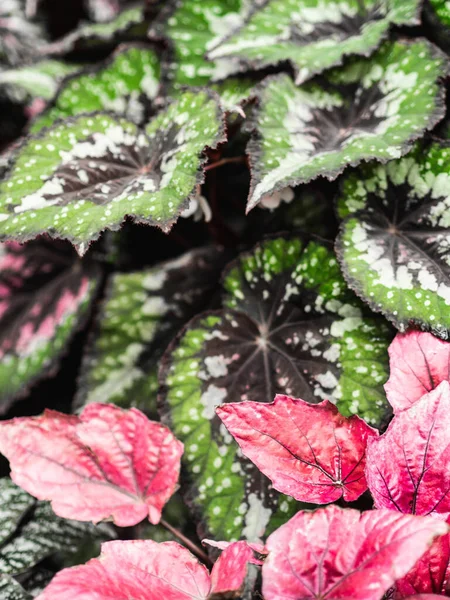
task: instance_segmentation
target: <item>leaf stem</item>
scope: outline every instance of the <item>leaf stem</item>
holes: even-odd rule
[[[194,554],[208,566],[212,566],[212,561],[205,552],[190,540],[180,531],[162,518],[159,523],[164,527],[177,538]]]
[[[227,158],[223,158],[206,166],[204,169],[206,171],[212,170],[222,166],[226,164],[233,163],[241,163],[246,162],[247,158],[245,155],[244,156],[232,157]]]

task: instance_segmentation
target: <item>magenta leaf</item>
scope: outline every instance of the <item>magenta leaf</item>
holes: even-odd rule
[[[449,421],[450,409],[450,387],[448,382],[444,381],[434,390],[424,396],[409,409],[398,413],[391,422],[386,432],[381,437],[368,440],[366,470],[366,478],[377,508],[388,508],[402,512],[423,515],[438,513],[445,519],[450,515],[450,425]]]
[[[398,333],[389,347],[390,363],[390,377],[385,386],[387,397],[395,412],[408,408],[425,394],[433,390],[444,380],[450,380],[450,343],[437,338],[428,332],[411,331],[403,334]]]
[[[301,501],[315,503],[329,503],[342,498],[348,502],[356,500],[368,487],[364,473],[367,439],[379,436],[377,432],[356,415],[349,418],[342,416],[334,405],[327,400],[315,405],[283,395],[276,395],[274,403],[246,402],[225,404],[217,409],[217,414],[238,443],[245,455],[270,479],[277,490]]]
[[[396,583],[394,599],[399,600],[408,597],[417,593],[438,593],[445,594],[448,589],[448,585],[450,574],[450,535],[447,534],[436,539],[430,548],[419,560],[408,573],[407,575]]]
[[[109,519],[119,526],[131,526],[148,517],[152,524],[158,523],[164,506],[176,489],[183,446],[164,425],[151,421],[137,409],[123,410],[113,405],[91,404],[84,409],[80,416],[71,416],[48,410],[41,416],[18,418],[0,423],[0,451],[10,460],[11,476],[15,483],[39,499],[51,501],[54,512],[61,517],[94,522]]]
[[[211,574],[211,595],[215,597],[228,597],[232,594],[239,595],[239,592],[244,590],[248,567],[248,563],[254,562],[253,551],[251,547],[244,541],[238,541],[227,546],[222,553],[214,565]]]
[[[386,510],[369,511],[364,513],[351,509],[343,509],[331,505],[313,512],[300,512],[270,536],[266,544],[269,554],[263,566],[263,597],[267,600],[379,600],[395,581],[406,574],[425,551],[435,537],[446,533],[449,526],[437,519],[405,515]]]

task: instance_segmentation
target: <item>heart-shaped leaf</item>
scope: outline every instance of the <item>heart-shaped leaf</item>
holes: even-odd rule
[[[15,243],[2,245],[0,260],[0,414],[4,414],[15,400],[25,394],[33,383],[51,372],[59,362],[75,333],[87,320],[99,284],[99,270],[89,263],[82,263],[68,244],[51,243],[41,240],[21,246]]]
[[[264,196],[287,186],[308,182],[320,175],[333,179],[346,167],[373,158],[384,161],[399,157],[409,149],[411,142],[419,136],[424,129],[430,129],[444,116],[443,91],[437,81],[445,74],[447,61],[438,49],[424,40],[417,39],[413,42],[401,42],[385,43],[377,53],[369,59],[350,60],[343,68],[331,71],[323,79],[297,88],[286,74],[267,78],[260,91],[261,107],[255,119],[256,134],[248,147],[252,165],[252,181],[247,210],[257,205]]]
[[[289,61],[296,71],[296,83],[301,83],[311,76],[342,62],[344,56],[356,54],[367,56],[376,49],[386,35],[391,25],[419,25],[421,4],[418,0],[389,1],[365,0],[349,5],[346,1],[335,2],[315,0],[307,4],[302,0],[266,0],[262,2],[256,2],[243,18],[235,21],[216,43],[211,43],[207,57],[213,60],[228,59],[240,70],[248,68],[262,68]]]
[[[228,581],[228,586],[222,587],[223,580],[220,571],[224,577],[233,565],[241,574],[251,551],[244,543],[235,544],[225,551],[214,566],[212,574],[207,571],[187,549],[174,542],[157,543],[150,540],[136,540],[110,542],[103,544],[100,558],[91,560],[86,564],[59,572],[37,600],[60,600],[64,598],[82,598],[95,597],[104,599],[127,598],[138,598],[144,600],[201,600],[238,597],[242,582],[242,577],[236,576],[236,572],[231,573],[232,579]]]
[[[92,404],[85,408],[79,417],[48,410],[40,417],[22,417],[0,423],[0,451],[10,460],[12,480],[39,499],[51,500],[55,513],[62,517],[96,522],[109,519],[119,526],[132,526],[147,517],[154,525],[160,521],[162,508],[176,489],[183,446],[164,425],[149,420],[140,411],[133,409],[126,411],[112,405]]]
[[[32,133],[36,133],[44,127],[52,125],[57,119],[70,117],[83,112],[104,111],[114,111],[140,125],[146,122],[151,108],[151,104],[160,92],[160,64],[158,54],[152,49],[147,46],[134,44],[122,46],[104,63],[88,69],[81,73],[66,79],[61,86],[51,108],[35,120],[30,129]],[[3,78],[0,72],[0,85]]]
[[[443,381],[450,381],[450,344],[428,333],[416,331],[410,331],[404,334],[398,333],[389,347],[390,365],[390,376],[385,385],[387,398],[395,413],[408,408],[424,395],[436,388]]]
[[[105,113],[83,115],[62,122],[28,139],[19,151],[8,175],[0,185],[0,236],[22,240],[34,237],[44,232],[73,241],[81,254],[86,250],[89,242],[96,239],[105,228],[118,229],[128,214],[138,222],[155,225],[167,232],[187,205],[197,186],[203,179],[203,153],[206,147],[213,147],[224,140],[222,114],[215,97],[207,91],[188,91],[156,117],[143,130],[130,122]]]
[[[266,600],[379,600],[397,579],[405,575],[426,550],[435,537],[447,533],[448,525],[436,519],[404,515],[386,510],[368,511],[364,513],[351,509],[342,509],[332,505],[314,512],[300,512],[268,538],[266,545],[269,553],[263,567],[263,595]]]
[[[76,404],[96,402],[111,402],[128,407],[132,405],[154,412],[156,408],[157,376],[158,362],[167,346],[182,326],[193,316],[206,307],[216,285],[223,263],[223,252],[213,246],[198,250],[194,250],[178,258],[140,272],[114,274],[109,281],[106,291],[106,299],[98,321],[96,334],[93,338],[93,345],[88,349],[82,368],[81,383]]]
[[[450,386],[448,381],[443,381],[436,389],[425,395],[408,409],[396,414],[385,433],[378,439],[369,439],[367,449],[366,478],[377,508],[387,508],[405,513],[424,515],[434,514],[446,519],[450,514],[450,477],[448,467],[450,456]]]
[[[345,217],[337,243],[337,250],[347,282],[373,309],[381,312],[403,332],[412,322],[444,338],[449,337],[450,323],[450,253],[448,249],[450,230],[448,223],[450,184],[448,173],[450,166],[450,148],[446,144],[432,143],[427,150],[418,145],[406,158],[385,165],[367,165],[353,172],[344,180],[339,201],[339,212]]]
[[[224,276],[224,310],[200,314],[189,323],[166,354],[161,371],[163,413],[176,434],[186,445],[185,463],[193,484],[189,496],[195,509],[204,518],[207,530],[220,539],[246,538],[255,542],[268,526],[272,528],[287,517],[289,503],[272,492],[268,482],[253,465],[236,454],[236,446],[215,413],[215,407],[223,403],[250,400],[272,403],[275,393],[294,395],[313,403],[325,398],[334,399],[345,414],[357,413],[374,422],[380,421],[386,407],[382,385],[387,377],[387,348],[391,334],[383,321],[366,314],[363,306],[345,285],[332,251],[318,242],[304,242],[298,238],[275,237],[262,243],[230,265]]]
[[[448,585],[450,578],[450,535],[447,534],[435,540],[430,548],[411,569],[405,577],[396,582],[395,589],[394,600],[399,600],[418,593],[431,593],[436,592],[445,595],[448,590]]]
[[[277,395],[273,403],[246,402],[227,404],[217,409],[217,414],[239,445],[242,451],[271,481],[275,489],[300,501],[324,504],[336,501],[342,498],[347,502],[355,501],[368,487],[364,474],[367,439],[379,434],[356,415],[349,418],[340,415],[336,407],[326,400],[315,406],[286,396]]]

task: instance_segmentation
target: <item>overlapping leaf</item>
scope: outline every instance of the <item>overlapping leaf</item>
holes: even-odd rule
[[[269,537],[266,544],[269,554],[263,566],[263,593],[265,600],[341,600],[345,599],[360,600],[379,600],[397,579],[405,575],[426,550],[435,537],[446,533],[448,526],[437,519],[400,515],[388,510],[369,511],[362,514],[352,509],[342,509],[332,505],[314,512],[300,512],[287,523]]]
[[[152,105],[160,90],[160,68],[159,57],[153,49],[143,45],[121,46],[106,63],[102,64],[69,78],[64,81],[52,106],[46,113],[40,115],[30,128],[33,133],[40,131],[43,127],[52,125],[57,119],[70,117],[83,112],[102,111],[114,111],[138,124],[142,124],[147,121]],[[2,81],[2,76],[0,72],[0,85]]]
[[[248,148],[251,157],[253,178],[247,209],[252,209],[264,196],[287,186],[307,182],[321,175],[334,179],[346,166],[373,158],[384,161],[399,157],[407,151],[412,140],[420,136],[421,132],[432,127],[444,116],[442,91],[437,81],[446,73],[446,59],[437,49],[424,40],[419,40],[387,43],[371,58],[348,61],[344,67],[330,72],[324,80],[298,87],[284,74],[266,79],[260,93],[261,108],[255,122],[256,135]]]
[[[215,413],[215,407],[225,402],[255,401],[271,402],[276,393],[294,395],[313,403],[325,398],[334,399],[345,414],[358,413],[372,421],[379,421],[386,407],[382,385],[387,377],[387,347],[391,333],[381,320],[365,315],[363,307],[345,285],[332,252],[326,247],[314,241],[305,243],[298,238],[277,237],[264,242],[229,267],[224,278],[224,310],[201,314],[191,321],[167,354],[161,375],[164,413],[175,433],[186,445],[185,462],[194,484],[190,495],[194,507],[205,515],[206,527],[215,537],[227,540],[243,536],[251,541],[257,540],[268,526],[270,530],[288,515],[289,503],[272,492],[267,481],[254,466],[236,454],[236,446]]]
[[[147,517],[154,525],[160,521],[162,508],[176,489],[183,447],[165,426],[149,420],[137,409],[124,410],[108,404],[91,404],[85,408],[79,417],[47,410],[41,417],[22,417],[0,423],[0,451],[10,460],[12,480],[39,499],[51,500],[55,513],[62,517],[96,522],[109,519],[120,526],[132,526]]]
[[[405,513],[424,515],[434,514],[445,520],[450,514],[450,429],[449,425],[450,405],[450,383],[444,380],[436,389],[425,395],[408,409],[396,414],[385,433],[379,439],[369,439],[367,449],[366,478],[377,508],[387,508]]]
[[[56,237],[70,239],[82,254],[89,242],[97,238],[103,229],[118,229],[127,215],[133,216],[134,221],[155,225],[168,232],[186,205],[203,177],[202,165],[204,161],[203,153],[206,147],[215,147],[223,138],[222,114],[215,97],[206,91],[188,91],[152,120],[143,130],[131,122],[105,113],[83,115],[61,122],[29,139],[18,152],[8,175],[0,185],[0,236],[22,240],[34,237],[45,231]]]
[[[306,3],[302,0],[263,0],[254,4],[241,19],[232,22],[219,41],[210,43],[208,58],[234,61],[238,69],[261,68],[289,61],[296,71],[296,83],[301,83],[311,76],[342,62],[346,55],[367,55],[376,49],[386,35],[391,25],[419,25],[421,3],[417,0],[364,0],[360,2],[333,2],[325,0],[316,0]]]
[[[277,395],[273,403],[246,402],[227,404],[217,409],[217,414],[239,445],[242,451],[272,482],[276,489],[301,501],[324,504],[343,499],[348,502],[356,500],[368,487],[364,474],[366,446],[369,438],[378,435],[376,431],[355,415],[349,418],[340,415],[336,407],[326,400],[315,406],[286,396]]]
[[[98,286],[99,271],[88,263],[82,265],[71,248],[59,243],[36,241],[23,246],[14,243],[1,245],[0,271],[0,413],[5,413],[14,400],[24,394],[35,381],[48,374],[60,360],[74,334],[86,321]]]
[[[433,143],[427,148],[417,147],[406,157],[383,166],[377,165],[364,166],[350,174],[344,181],[338,207],[341,215],[345,217],[337,243],[337,249],[348,284],[374,309],[381,312],[402,331],[413,323],[444,338],[448,338],[450,327],[450,254],[449,250],[450,230],[450,209],[449,205],[450,181],[448,174],[450,163],[450,148],[443,144]]]
[[[424,395],[436,388],[443,381],[450,381],[450,344],[428,333],[416,331],[410,331],[404,334],[398,333],[389,347],[390,365],[390,376],[385,386],[388,401],[396,412],[409,408]]]
[[[223,265],[223,254],[219,249],[208,247],[201,250],[189,252],[179,258],[140,272],[116,274],[111,277],[106,292],[106,299],[93,340],[93,344],[88,351],[83,365],[80,390],[78,396],[78,403],[111,402],[125,406],[133,405],[154,412],[156,407],[157,366],[163,352],[176,333],[191,317],[206,307]]]

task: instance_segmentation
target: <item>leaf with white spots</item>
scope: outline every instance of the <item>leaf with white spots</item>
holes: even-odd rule
[[[12,69],[6,69],[0,72],[0,88],[1,92],[14,102],[23,103],[35,98],[42,98],[49,101],[56,93],[59,83],[64,77],[80,68],[78,65],[73,65],[55,60],[42,60],[29,65],[19,67]]]
[[[265,196],[286,187],[308,182],[319,176],[333,179],[348,166],[373,158],[383,162],[399,157],[407,152],[413,140],[420,136],[423,130],[432,128],[444,115],[443,89],[438,81],[446,72],[447,60],[439,50],[422,38],[412,42],[403,41],[384,44],[378,52],[369,59],[349,60],[344,67],[327,73],[322,80],[296,87],[288,75],[283,74],[265,79],[260,92],[260,108],[255,120],[256,132],[248,147],[252,169],[252,182],[247,208],[248,212]]]
[[[18,582],[11,577],[7,575],[2,574],[0,577],[0,597],[3,600],[31,600],[32,598],[23,588]]]
[[[43,51],[48,55],[58,55],[67,54],[74,51],[85,50],[91,50],[97,47],[110,47],[114,44],[138,37],[145,39],[148,23],[145,17],[145,11],[142,3],[138,3],[122,10],[113,20],[102,23],[83,23],[79,27],[62,38],[48,44],[43,47]]]
[[[137,124],[141,124],[147,121],[152,107],[152,103],[160,92],[160,64],[158,54],[152,49],[147,46],[135,44],[121,47],[104,63],[84,71],[63,81],[51,108],[37,118],[30,128],[32,133],[36,133],[44,127],[52,125],[57,119],[70,117],[83,112],[104,111],[112,111],[128,118]],[[2,81],[2,76],[0,72],[0,85]]]
[[[391,25],[420,25],[420,0],[329,0],[313,0],[307,3],[302,0],[261,0],[255,3],[245,16],[233,23],[218,41],[211,43],[207,56],[211,60],[227,60],[239,70],[250,68],[263,68],[289,61],[296,72],[296,83],[300,83],[312,76],[342,62],[346,55],[368,55],[375,50],[386,36]]]
[[[134,406],[154,413],[156,407],[157,377],[157,366],[163,352],[176,333],[189,319],[207,306],[217,282],[223,263],[223,252],[213,247],[191,251],[180,257],[140,272],[113,274],[108,284],[105,301],[98,322],[92,345],[87,352],[83,363],[80,389],[78,395],[78,405],[93,402],[111,402],[125,407]]]
[[[338,210],[344,219],[337,242],[337,251],[348,283],[374,310],[382,312],[402,332],[412,323],[445,339],[450,336],[450,148],[448,144],[433,143],[427,147],[418,146],[408,156],[385,165],[365,165],[352,172],[344,179],[338,201]]]
[[[104,229],[118,230],[127,215],[137,222],[156,226],[168,232],[186,207],[203,179],[204,150],[224,140],[223,116],[216,97],[211,91],[193,90],[184,93],[142,129],[131,122],[108,113],[93,113],[64,120],[28,139],[16,154],[15,161],[0,187],[0,238],[24,241],[45,232],[52,236],[70,240],[82,255],[90,242],[98,238]]]
[[[0,414],[4,414],[15,400],[24,395],[35,381],[49,374],[55,369],[76,331],[86,322],[98,286],[99,274],[98,269],[88,264],[82,264],[71,247],[61,243],[49,243],[41,240],[21,246],[16,243],[1,246],[0,268]]]
[[[185,447],[184,461],[192,483],[189,496],[195,510],[203,516],[206,529],[219,539],[244,537],[253,542],[286,519],[294,506],[271,489],[268,480],[238,452],[236,445],[215,413],[215,408],[224,403],[248,400],[271,403],[276,393],[294,395],[314,404],[326,398],[338,403],[340,410],[347,414],[357,413],[371,422],[379,422],[387,407],[382,385],[387,378],[388,344],[392,335],[382,319],[367,315],[362,304],[346,286],[333,253],[329,248],[315,241],[305,242],[298,238],[275,237],[264,242],[229,266],[224,275],[223,310],[200,314],[188,324],[166,353],[161,372],[163,415]]]

